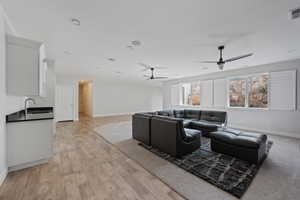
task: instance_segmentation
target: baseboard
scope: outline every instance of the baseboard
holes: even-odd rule
[[[19,170],[32,167],[34,166],[48,163],[48,162],[51,157],[43,159],[37,161],[31,162],[30,162],[23,164],[15,166],[10,167],[8,168],[8,172],[18,171]]]
[[[130,112],[128,113],[119,113],[105,114],[94,114],[93,117],[109,117],[123,115],[132,115],[137,112]]]
[[[2,172],[0,174],[0,187],[4,181],[6,177],[8,172],[7,168]]]
[[[238,126],[232,125],[234,126],[230,126],[230,127],[243,130],[247,131],[251,131],[255,132],[264,133],[268,135],[273,135],[287,137],[295,138],[300,139],[300,133],[296,134],[298,133],[288,133],[284,132],[268,131],[260,129],[258,129],[242,126]]]

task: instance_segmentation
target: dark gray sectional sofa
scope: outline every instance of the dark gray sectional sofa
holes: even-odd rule
[[[202,134],[205,135],[209,134],[210,132],[217,131],[218,127],[226,126],[227,120],[227,113],[223,111],[213,111],[199,110],[186,109],[182,110],[170,110],[158,111],[152,114],[157,115],[177,118],[183,120],[184,128],[189,128],[198,130],[202,131]]]
[[[133,138],[149,146],[155,147],[173,156],[179,157],[192,152],[200,147],[200,134],[208,134],[211,132],[215,131],[226,123],[226,112],[216,111],[212,111],[190,110],[187,109],[183,110],[167,110],[145,113],[137,113],[132,116],[132,128]]]
[[[250,162],[251,163],[259,164],[265,156],[266,151],[267,137],[266,135],[258,133],[253,133],[231,129],[226,127],[227,121],[227,113],[222,111],[210,111],[185,109],[183,110],[166,110],[154,112],[142,113],[137,113],[132,116],[132,130],[133,138],[145,144],[156,148],[175,157],[179,157],[192,152],[199,148],[201,144],[201,135],[207,136],[211,138],[211,149],[216,152],[230,155]]]

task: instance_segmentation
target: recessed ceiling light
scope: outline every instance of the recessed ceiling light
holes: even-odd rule
[[[138,40],[135,40],[130,43],[135,46],[140,46],[141,44],[142,43]]]
[[[73,18],[71,20],[72,24],[76,26],[80,26],[81,23],[79,19]]]
[[[108,58],[109,61],[114,62],[117,60],[114,58]]]

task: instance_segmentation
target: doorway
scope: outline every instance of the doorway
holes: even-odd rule
[[[93,82],[89,80],[82,80],[80,81],[79,82],[79,91],[78,89],[79,95],[79,105],[78,103],[79,109],[79,118],[89,118],[93,117]]]

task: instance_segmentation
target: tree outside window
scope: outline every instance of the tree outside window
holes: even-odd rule
[[[248,105],[249,107],[258,108],[267,108],[268,106],[268,84],[269,76],[266,74],[262,74],[264,75],[260,75],[249,77],[248,80]]]
[[[246,79],[232,79],[230,80],[229,81],[229,106],[232,107],[245,107],[246,105]]]

